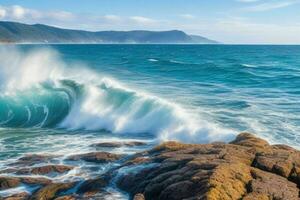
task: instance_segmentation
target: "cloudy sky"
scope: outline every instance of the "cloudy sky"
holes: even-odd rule
[[[95,31],[100,30],[135,30],[139,29],[156,30],[164,30],[179,29],[191,34],[196,34],[208,37],[226,43],[247,43],[251,44],[255,43],[300,44],[300,0],[0,0],[0,20],[15,21],[33,24],[40,23],[61,27],[77,29],[83,29]]]

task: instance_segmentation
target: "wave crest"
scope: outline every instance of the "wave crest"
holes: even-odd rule
[[[0,126],[5,127],[56,127],[76,130],[80,129],[93,130],[100,130],[104,129],[116,134],[151,134],[162,140],[180,140],[186,142],[206,142],[218,140],[227,140],[232,138],[232,131],[223,129],[214,124],[193,116],[179,105],[152,95],[147,94],[138,90],[131,89],[117,81],[109,77],[104,77],[83,67],[66,67],[57,53],[50,50],[45,50],[31,51],[25,54],[14,48],[13,53],[18,59],[12,64],[13,68],[7,68],[14,59],[9,59],[4,62],[0,61],[1,69],[5,69],[0,72],[1,76],[8,77],[1,84],[1,88],[5,88],[4,92],[0,97]],[[1,49],[0,58],[5,58],[5,53]]]

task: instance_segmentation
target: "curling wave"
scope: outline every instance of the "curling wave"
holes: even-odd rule
[[[5,57],[5,62],[0,61],[0,76],[4,77],[1,82],[2,93],[0,96],[0,127],[39,127],[64,128],[74,130],[82,129],[91,130],[107,130],[115,134],[151,134],[162,140],[178,140],[190,142],[205,142],[217,140],[225,140],[233,137],[230,130],[221,129],[214,124],[193,116],[180,106],[165,100],[128,87],[109,77],[98,75],[94,72],[74,66],[70,67],[66,67],[57,54],[57,53],[47,49],[29,52],[25,54],[15,49],[10,49],[10,56],[12,51],[15,57],[12,58],[3,51],[0,51],[0,59]]]

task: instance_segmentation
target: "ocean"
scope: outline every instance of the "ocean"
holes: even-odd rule
[[[135,147],[126,147],[110,149],[113,153],[131,154],[147,149],[163,141],[174,140],[189,143],[204,143],[218,141],[230,141],[240,132],[247,131],[255,134],[273,143],[282,143],[300,149],[300,46],[244,45],[15,45],[2,45],[0,51],[0,170],[5,168],[24,154],[41,153],[62,155],[56,162],[65,163],[64,158],[69,155],[92,151],[91,143],[105,141],[145,141],[147,146]],[[55,180],[71,180],[84,179],[104,172],[117,163],[98,165],[77,162],[76,169],[66,175],[50,177]],[[112,185],[109,190],[114,191],[112,199],[124,199],[126,195],[119,191]],[[30,188],[22,188],[19,190],[30,190]],[[2,195],[11,192],[5,190]]]

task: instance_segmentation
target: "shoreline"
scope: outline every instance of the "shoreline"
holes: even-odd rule
[[[266,141],[248,133],[241,133],[230,143],[217,142],[209,144],[185,144],[171,141],[163,143],[149,150],[142,151],[132,155],[124,155],[98,151],[82,154],[75,154],[65,159],[71,164],[49,164],[50,160],[55,159],[55,155],[41,155],[33,154],[22,157],[16,162],[12,164],[10,169],[0,170],[0,191],[11,190],[23,186],[32,187],[32,193],[22,192],[0,198],[2,200],[48,200],[52,199],[59,200],[104,199],[110,194],[105,188],[114,185],[116,190],[121,190],[129,194],[129,199],[140,200],[144,199],[148,200],[207,199],[243,199],[247,200],[264,199],[280,199],[299,200],[300,191],[300,151],[286,145],[271,145]],[[52,180],[46,177],[50,174],[63,174],[73,170],[74,166],[70,165],[75,161],[91,162],[100,165],[107,163],[112,163],[112,167],[104,173],[87,178],[83,181],[73,180],[74,181]],[[113,148],[123,146],[139,146],[145,144],[141,142],[102,142],[94,145]],[[13,173],[17,175],[8,175]]]

